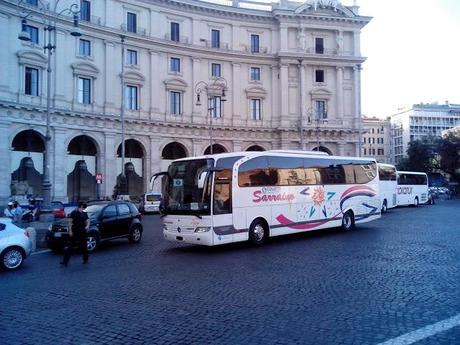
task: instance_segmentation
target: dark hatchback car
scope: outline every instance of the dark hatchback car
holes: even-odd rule
[[[139,243],[142,237],[143,227],[141,221],[141,216],[134,204],[124,201],[107,201],[103,202],[96,202],[89,204],[85,211],[88,215],[90,220],[90,226],[88,230],[87,247],[89,251],[94,251],[102,241],[121,238],[128,238],[131,243]],[[54,250],[61,249],[69,242],[68,227],[68,219],[63,219],[54,222],[50,227],[46,236],[48,247]]]

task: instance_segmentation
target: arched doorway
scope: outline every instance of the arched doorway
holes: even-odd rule
[[[97,148],[93,139],[86,135],[81,135],[72,139],[68,145],[67,168],[67,195],[70,202],[85,201],[97,198],[97,186],[95,176],[97,169]]]
[[[213,144],[212,147],[212,153],[215,154],[222,153],[226,153],[227,151],[225,147],[219,144]],[[210,151],[211,146],[209,146],[205,149],[204,154],[206,155],[211,154],[211,149]]]
[[[266,150],[262,147],[258,145],[253,145],[249,147],[245,150],[248,151],[264,151]]]
[[[117,178],[117,182],[114,193],[115,195],[122,194],[126,194],[130,196],[131,200],[139,200],[144,192],[144,158],[145,158],[143,146],[137,140],[131,139],[125,140],[125,161],[124,172],[126,178],[124,182],[121,174],[122,154],[122,145],[120,144],[117,151],[117,170],[118,174]]]
[[[36,197],[42,197],[43,168],[43,161],[45,149],[45,144],[44,139],[41,134],[33,130],[24,130],[16,135],[12,142],[12,147],[13,151],[11,155],[11,195],[17,198]]]
[[[313,150],[314,151],[318,151],[327,153],[328,155],[332,155],[332,151],[327,148],[323,146],[319,146],[319,150],[318,147],[314,147]]]
[[[168,144],[163,148],[161,156],[162,156],[162,159],[167,160],[171,160],[188,157],[187,156],[187,152],[184,146],[181,144],[177,142],[173,142]]]

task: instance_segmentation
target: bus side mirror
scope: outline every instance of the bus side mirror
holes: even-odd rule
[[[156,179],[160,176],[166,176],[164,175],[168,176],[168,172],[162,172],[155,174],[150,178],[150,182],[149,184],[150,190],[153,190],[154,183]]]
[[[204,186],[208,172],[209,171],[204,171],[199,175],[198,182],[197,184],[199,189],[203,189],[204,187]]]

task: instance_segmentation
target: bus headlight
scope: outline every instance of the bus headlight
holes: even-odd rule
[[[211,227],[197,227],[194,232],[197,233],[207,232],[210,231]]]
[[[168,231],[168,229],[166,225],[163,225],[163,229],[164,231]]]

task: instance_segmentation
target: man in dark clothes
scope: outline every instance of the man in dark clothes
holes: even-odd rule
[[[88,263],[87,238],[87,231],[89,227],[90,223],[87,213],[83,211],[86,207],[86,203],[80,202],[78,206],[78,209],[73,211],[70,215],[68,229],[70,240],[69,245],[65,248],[63,262],[62,260],[61,264],[67,267],[68,263],[73,252],[75,246],[79,247],[83,255],[83,263]]]

